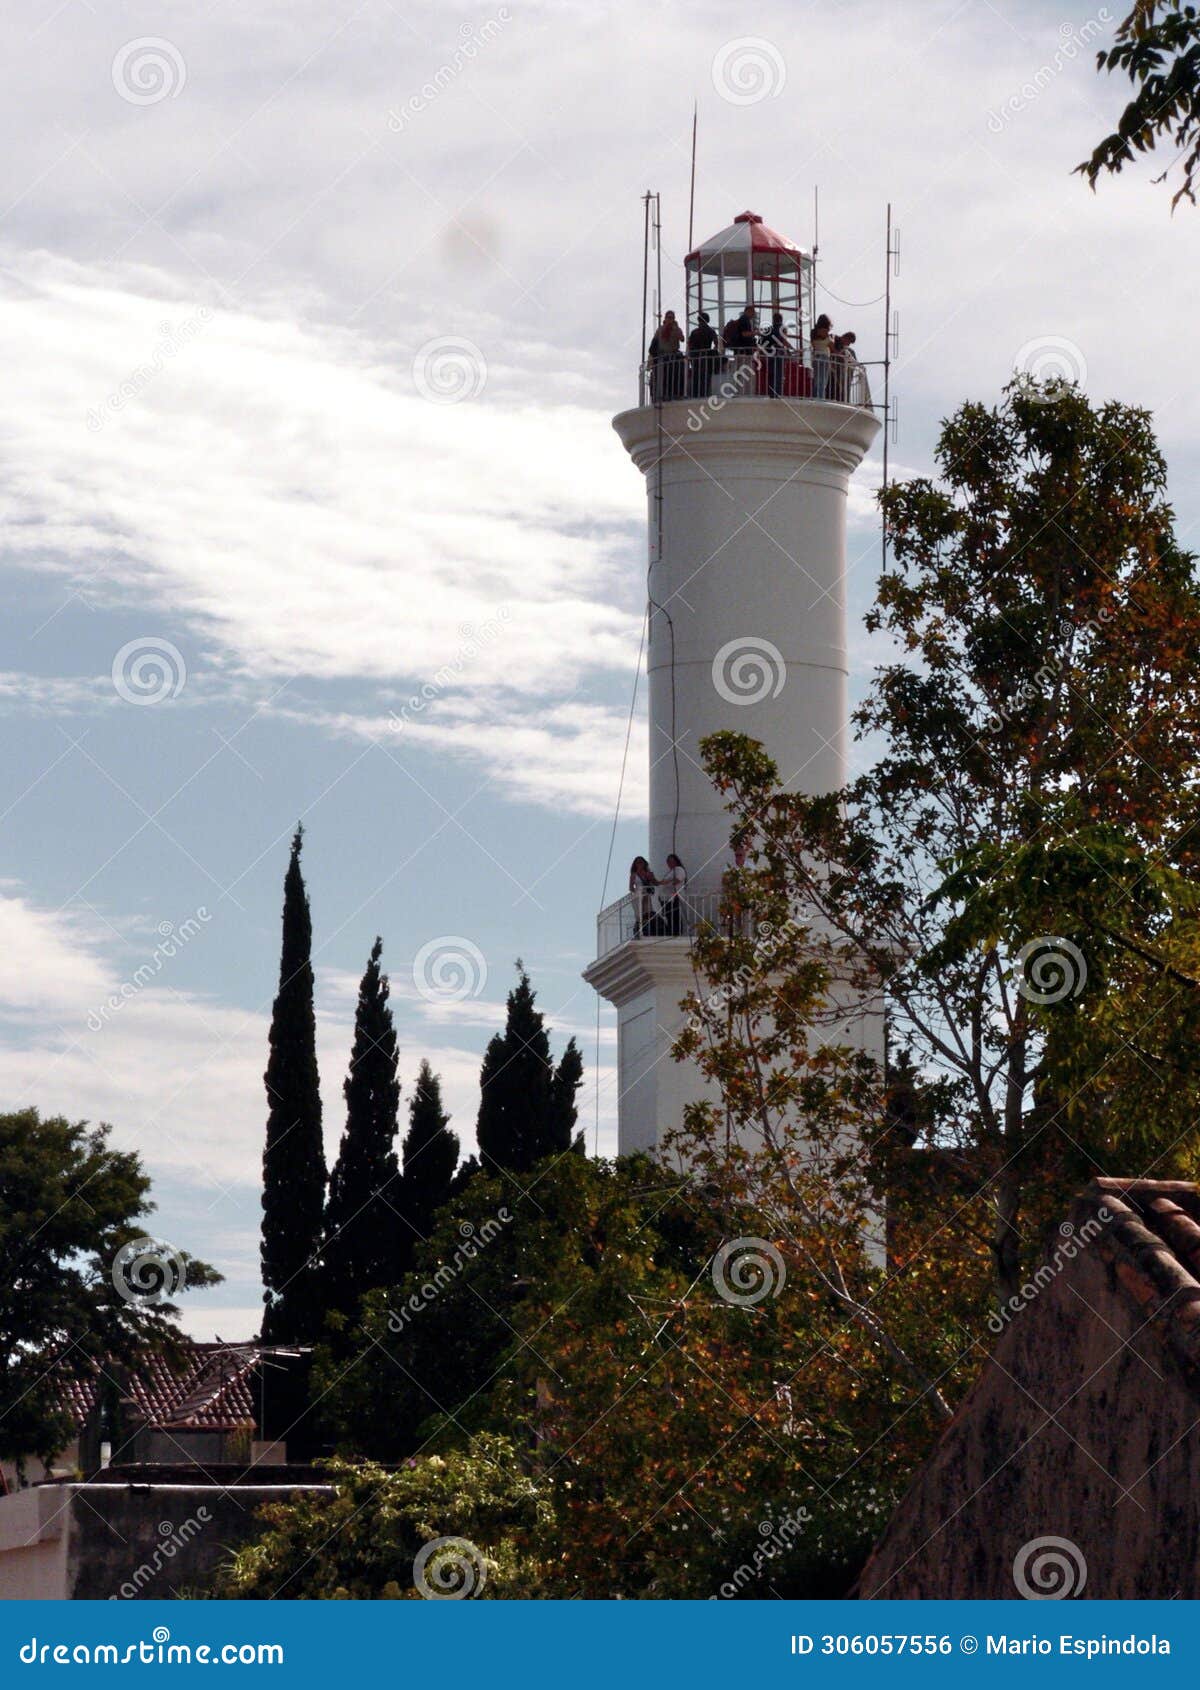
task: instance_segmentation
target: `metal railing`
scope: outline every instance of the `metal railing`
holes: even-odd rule
[[[811,399],[873,409],[868,369],[873,367],[857,361],[820,357],[808,362],[799,352],[780,355],[760,350],[748,352],[691,354],[681,353],[648,360],[639,369],[639,403],[644,406],[662,402],[687,402],[719,412],[726,402],[749,397],[768,397],[789,400]]]
[[[662,939],[690,939],[702,924],[728,931],[731,918],[722,912],[722,893],[694,893],[686,890],[677,899],[665,900],[628,894],[602,910],[597,919],[597,958],[602,957],[628,942],[652,942]]]

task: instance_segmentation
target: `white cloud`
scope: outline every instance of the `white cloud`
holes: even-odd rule
[[[29,289],[0,307],[0,347],[10,376],[0,406],[7,447],[10,551],[83,580],[94,600],[136,601],[191,623],[228,665],[249,674],[363,677],[416,685],[458,660],[457,685],[476,692],[502,684],[533,696],[632,661],[640,617],[617,607],[619,541],[634,533],[641,509],[636,480],[604,417],[572,405],[489,403],[487,396],[448,406],[421,399],[407,370],[380,361],[378,348],[341,332],[133,292],[127,281],[40,256],[26,263]],[[493,638],[476,638],[479,627],[500,618]]]
[[[379,683],[397,713],[411,714],[411,739],[488,762],[510,780],[514,796],[603,813],[616,778],[597,780],[596,763],[612,764],[617,712],[573,701],[579,689],[613,677],[627,685],[636,653],[642,608],[628,558],[642,516],[639,483],[603,416],[574,404],[481,398],[447,406],[422,399],[410,374],[349,334],[173,299],[168,276],[154,278],[160,297],[148,296],[144,272],[105,274],[40,255],[25,265],[26,286],[0,301],[0,346],[11,378],[0,395],[0,425],[8,439],[9,557],[64,576],[95,605],[139,604],[151,635],[169,637],[185,652],[192,699],[259,678],[269,687],[294,676]],[[106,677],[27,678],[0,676],[0,703],[80,709],[112,699]]]

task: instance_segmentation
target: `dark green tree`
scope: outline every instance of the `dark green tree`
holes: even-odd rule
[[[482,1164],[490,1170],[504,1168],[526,1172],[541,1158],[570,1149],[576,1110],[573,1102],[582,1075],[580,1056],[572,1038],[556,1070],[553,1062],[543,1014],[538,1010],[528,974],[518,959],[518,983],[508,996],[505,1032],[495,1035],[487,1047],[481,1071],[481,1100],[476,1133]]]
[[[1194,5],[1175,6],[1159,0],[1139,0],[1119,27],[1113,47],[1098,54],[1098,70],[1126,74],[1133,88],[1133,97],[1122,112],[1115,131],[1101,141],[1089,159],[1077,167],[1094,189],[1101,174],[1116,174],[1138,154],[1150,154],[1162,146],[1177,149],[1175,163],[1182,161],[1182,180],[1172,199],[1172,208],[1183,197],[1195,203],[1195,182],[1200,169],[1200,13]],[[1173,164],[1164,169],[1161,181],[1169,174]]]
[[[471,1154],[460,1163],[450,1183],[449,1197],[454,1198],[464,1191],[470,1182],[480,1171],[480,1163],[478,1157]]]
[[[172,1296],[182,1290],[220,1282],[221,1275],[173,1246],[146,1238],[150,1183],[137,1155],[110,1148],[108,1127],[39,1116],[35,1109],[0,1115],[0,1456],[19,1459],[31,1455],[47,1460],[67,1444],[74,1428],[62,1405],[68,1382],[94,1379],[98,1369],[110,1376],[148,1347],[168,1348],[179,1341]]]
[[[285,881],[279,990],[273,1006],[268,1065],[264,1077],[269,1102],[263,1164],[264,1185],[261,1254],[264,1288],[264,1340],[284,1344],[310,1341],[318,1334],[323,1318],[319,1267],[326,1182],[315,1026],[311,915],[300,864],[303,829],[297,826]]]
[[[443,1108],[440,1081],[426,1060],[422,1062],[410,1106],[410,1125],[403,1142],[399,1206],[402,1222],[398,1236],[397,1260],[400,1273],[409,1271],[416,1247],[432,1233],[435,1214],[449,1199],[460,1147],[457,1135],[449,1130],[449,1117]]]
[[[389,980],[380,967],[382,941],[377,936],[360,984],[350,1067],[343,1089],[347,1107],[346,1125],[330,1181],[324,1253],[325,1291],[328,1306],[351,1316],[365,1291],[390,1282],[401,1268],[398,1258],[406,1229],[401,1218],[401,1191],[395,1146],[400,1089],[397,1077],[397,1042],[389,1000]]]
[[[576,1098],[583,1079],[582,1055],[573,1037],[569,1041],[556,1069],[552,1083],[551,1112],[551,1129],[556,1149],[569,1147],[581,1154],[586,1154],[582,1133],[573,1137],[578,1115]]]

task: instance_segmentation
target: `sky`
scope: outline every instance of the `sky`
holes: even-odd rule
[[[112,1123],[114,1143],[139,1150],[155,1183],[154,1234],[218,1266],[226,1283],[186,1297],[184,1325],[197,1336],[247,1337],[257,1329],[259,1188],[267,1031],[278,972],[282,879],[298,819],[312,909],[327,1152],[336,1153],[357,983],[377,933],[391,978],[405,1098],[424,1057],[441,1073],[454,1125],[470,1149],[480,1060],[522,958],[559,1048],[574,1033],[587,1058],[581,1113],[591,1148],[615,1149],[614,1026],[580,976],[593,954],[595,916],[644,842],[646,726],[638,710],[614,824],[643,613],[645,493],[609,422],[637,397],[644,191],[662,193],[664,305],[682,306],[692,102],[698,101],[697,237],[748,209],[810,246],[819,189],[819,306],[856,333],[861,357],[882,356],[885,205],[898,228],[895,476],[930,473],[938,422],[965,398],[994,401],[1015,369],[1061,374],[1155,412],[1185,546],[1198,543],[1195,276],[1200,212],[1171,212],[1160,159],[1090,193],[1071,170],[1109,129],[1123,92],[1093,69],[1123,10],[1001,3],[714,5],[409,5],[380,0],[174,1],[15,0],[6,17],[0,206],[0,570],[0,1104]],[[879,568],[878,452],[851,488],[848,565],[854,691],[860,696],[881,653],[860,629]]]

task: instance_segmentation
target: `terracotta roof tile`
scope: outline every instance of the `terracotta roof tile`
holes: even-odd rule
[[[1073,1213],[1077,1227],[1096,1217],[1102,1224],[1094,1245],[1109,1261],[1119,1283],[1134,1299],[1195,1384],[1200,1386],[1200,1186],[1186,1182],[1097,1178],[1078,1196]]]
[[[260,1352],[255,1346],[214,1343],[190,1343],[180,1358],[172,1360],[158,1353],[149,1353],[126,1373],[125,1385],[133,1414],[149,1425],[179,1430],[235,1428],[255,1422],[252,1380]],[[99,1373],[90,1380],[72,1380],[64,1386],[63,1403],[79,1429],[83,1425],[96,1399],[100,1380]]]

